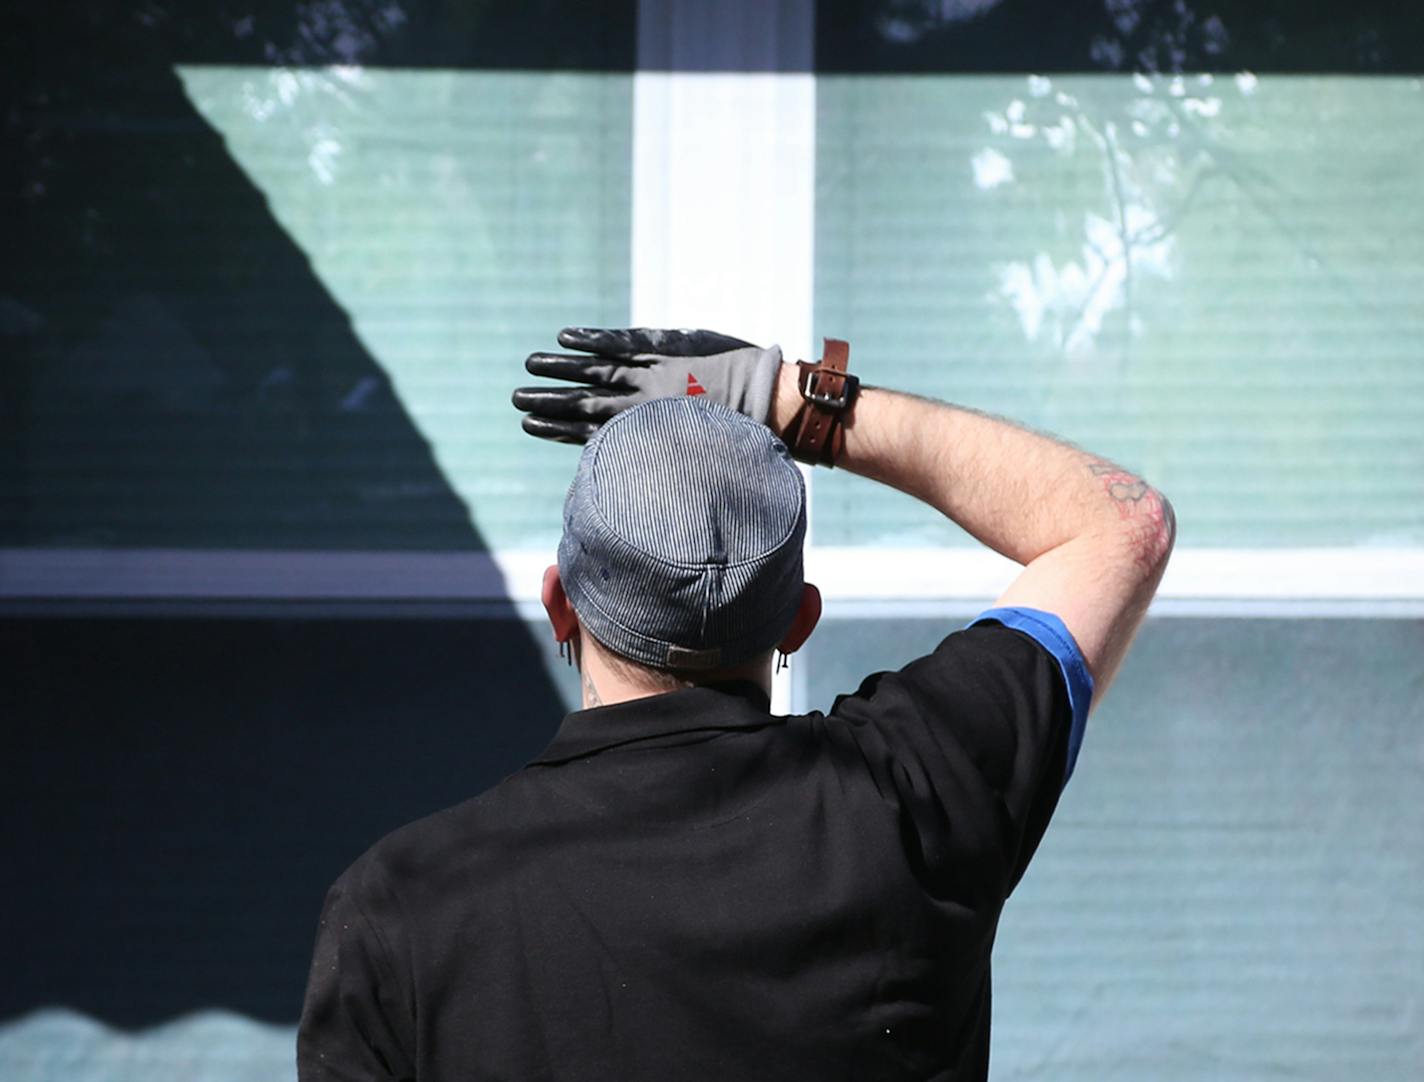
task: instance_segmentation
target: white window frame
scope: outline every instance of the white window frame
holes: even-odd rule
[[[814,5],[807,0],[769,6],[746,0],[691,8],[674,0],[644,0],[639,6],[639,70],[634,74],[631,320],[636,326],[710,326],[766,344],[778,342],[791,357],[811,357],[814,289],[816,87],[809,59]],[[122,549],[0,548],[0,613],[117,612],[480,616],[539,620],[540,575],[554,553],[521,549],[466,553]],[[1361,548],[1186,548],[1175,553],[1152,611],[1167,616],[1302,618],[1424,618],[1424,547]],[[807,545],[808,577],[821,586],[828,618],[927,617],[967,618],[992,602],[1015,575],[1015,565],[987,550],[963,548],[860,548],[819,546],[811,533]],[[754,71],[700,71],[695,57],[719,36],[765,45]],[[782,676],[773,689],[776,709],[806,706],[800,676]],[[813,501],[815,474],[804,471]]]

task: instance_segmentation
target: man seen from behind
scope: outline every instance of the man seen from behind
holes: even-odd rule
[[[1171,506],[1151,485],[1111,462],[999,418],[885,389],[857,386],[844,344],[830,340],[820,364],[783,364],[780,352],[705,331],[567,329],[559,340],[570,353],[531,355],[529,371],[561,382],[514,393],[532,435],[586,444],[567,498],[557,566],[546,571],[542,594],[554,636],[581,671],[583,708],[568,715],[537,761],[476,798],[401,829],[376,844],[335,882],[323,912],[299,1035],[301,1080],[643,1079],[980,1080],[988,1075],[991,949],[1000,912],[1038,845],[1077,757],[1089,711],[1113,680],[1162,575],[1175,537]],[[843,673],[845,692],[824,712],[779,717],[768,710],[774,655],[795,653],[816,627],[821,596],[802,576],[807,499],[794,458],[849,470],[921,500],[1023,568],[991,609],[894,673]]]

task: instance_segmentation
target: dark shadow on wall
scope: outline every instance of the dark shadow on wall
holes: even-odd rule
[[[523,628],[516,620],[96,619],[0,619],[0,650],[11,674],[0,688],[6,782],[0,789],[5,930],[0,939],[0,1019],[47,1005],[66,1005],[120,1026],[149,1026],[195,1009],[220,1007],[288,1025],[297,1018],[322,896],[329,883],[372,842],[399,825],[471,797],[538,754],[562,713]]]
[[[4,346],[0,444],[0,545],[304,549],[480,549],[465,508],[444,479],[382,370],[353,333],[352,325],[213,130],[187,100],[173,65],[180,62],[283,64],[406,62],[427,51],[436,60],[483,62],[514,29],[507,4],[316,3],[289,5],[36,3],[9,20],[0,47],[5,92],[0,339]],[[580,36],[588,16],[553,20],[565,33],[517,38],[567,46],[568,57],[622,56],[617,22]]]
[[[264,200],[184,95],[175,62],[291,64],[415,59],[425,43],[461,39],[430,22],[457,10],[463,34],[491,53],[514,4],[428,5],[373,4],[33,3],[7,11],[0,43],[3,262],[0,272],[0,546],[216,549],[477,551],[486,547],[381,368]],[[198,1008],[220,1007],[287,1024],[296,1019],[322,894],[335,875],[384,831],[474,794],[538,753],[563,711],[535,644],[517,619],[461,622],[33,618],[0,624],[0,713],[5,723],[4,935],[0,937],[0,1017],[61,1004],[121,1025],[149,1025]],[[584,42],[590,56],[609,48],[605,30]]]

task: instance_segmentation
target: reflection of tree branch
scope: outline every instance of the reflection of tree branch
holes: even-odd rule
[[[1066,349],[1067,342],[1073,338],[1086,321],[1086,313],[1099,292],[1112,263],[1112,259],[1090,236],[1084,235],[1084,245],[1100,258],[1100,270],[1088,289],[1073,321],[1071,330],[1064,334],[1060,334],[1059,349]]]
[[[1300,233],[1273,205],[1271,200],[1262,198],[1259,190],[1263,189],[1277,197],[1282,197],[1286,194],[1270,175],[1244,161],[1234,152],[1221,147],[1206,137],[1203,125],[1175,100],[1167,100],[1167,105],[1179,122],[1181,129],[1218,171],[1232,180],[1251,206],[1276,227],[1301,255],[1322,269],[1327,278],[1345,293],[1354,303],[1383,317],[1390,315],[1371,299],[1361,296],[1349,279],[1333,271],[1320,250]]]
[[[1110,122],[1104,125],[1104,137],[1114,195],[1117,204],[1120,239],[1124,268],[1123,291],[1125,312],[1129,320],[1127,338],[1129,352],[1131,347],[1131,319],[1133,311],[1132,287],[1133,283],[1132,248],[1133,239],[1129,232],[1126,213],[1127,208],[1117,161],[1118,147],[1114,136],[1115,126]]]
[[[1134,243],[1144,246],[1159,243],[1176,231],[1186,216],[1202,187],[1205,180],[1213,176],[1219,171],[1215,167],[1201,169],[1193,179],[1187,193],[1175,209],[1167,216],[1133,234]]]
[[[1084,245],[1100,258],[1105,263],[1110,263],[1112,260],[1111,256],[1089,235],[1085,234],[1083,238]]]
[[[1111,265],[1111,260],[1103,258],[1101,267],[1095,279],[1088,290],[1073,322],[1072,330],[1065,335],[1061,335],[1060,348],[1066,350],[1067,344],[1077,333],[1080,328],[1085,325],[1087,312],[1103,285]],[[1089,242],[1090,246],[1101,255],[1101,250]]]
[[[1088,118],[1080,105],[1077,110],[1080,122],[1090,132],[1101,147],[1108,164],[1109,175],[1117,208],[1118,230],[1124,268],[1123,293],[1125,313],[1128,319],[1127,352],[1131,350],[1131,320],[1133,309],[1132,285],[1133,273],[1131,249],[1134,239],[1129,232],[1127,221],[1127,207],[1117,160],[1118,149],[1112,121],[1105,121],[1101,133]],[[1087,308],[1105,276],[1110,261],[1105,260],[1098,281],[1089,292],[1080,313],[1079,322],[1085,317]]]

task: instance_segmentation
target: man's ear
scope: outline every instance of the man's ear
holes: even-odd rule
[[[790,627],[778,646],[779,651],[789,655],[799,649],[809,637],[816,626],[822,613],[822,598],[819,590],[813,583],[805,583],[799,607]]]
[[[576,614],[563,588],[557,565],[550,565],[544,572],[541,591],[541,598],[554,634],[555,641],[562,643],[571,640],[578,632],[578,623]]]

